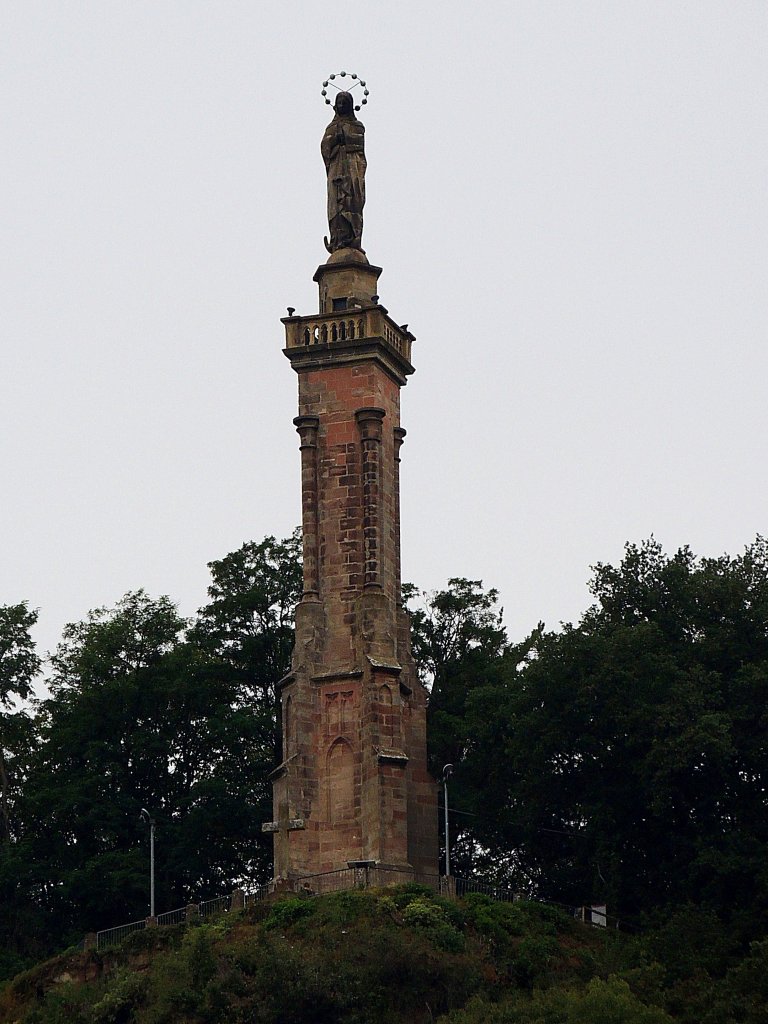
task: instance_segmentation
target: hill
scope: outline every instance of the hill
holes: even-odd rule
[[[0,991],[0,1021],[27,1024],[354,1024],[664,1024],[757,1024],[768,1019],[768,943],[755,944],[745,957],[733,952],[715,924],[692,911],[654,932],[639,937],[585,926],[551,906],[523,901],[504,905],[476,893],[456,902],[412,884],[390,889],[345,892],[311,898],[287,897],[204,923],[134,933],[118,948],[99,953],[70,951],[16,977]]]

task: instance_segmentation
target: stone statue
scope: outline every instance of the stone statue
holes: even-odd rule
[[[343,248],[362,249],[363,209],[365,202],[365,183],[366,161],[364,150],[364,126],[355,116],[353,98],[349,92],[342,91],[337,94],[334,105],[335,116],[325,131],[321,144],[321,151],[327,173],[327,202],[330,239],[324,238],[326,249],[331,253]]]

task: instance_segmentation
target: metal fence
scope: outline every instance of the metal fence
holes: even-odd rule
[[[455,877],[455,896],[462,897],[471,893],[479,893],[490,897],[498,901],[505,902],[513,902],[523,898],[520,894],[512,890],[506,888],[494,886],[472,879],[467,879]]]
[[[268,885],[264,885],[250,892],[244,893],[243,903],[245,908],[265,899],[271,891],[271,887]]]
[[[526,898],[513,890],[472,879],[423,873],[375,864],[364,864],[292,879],[286,886],[287,890],[302,895],[312,896],[341,891],[385,887],[406,882],[412,882],[423,885],[442,895],[456,897],[479,893],[501,902],[512,902]],[[153,919],[149,918],[101,931],[96,934],[96,948],[101,950],[118,944],[131,933],[148,927],[177,925],[198,917],[205,919],[229,912],[235,907],[245,908],[263,900],[274,891],[274,885],[266,884],[248,892],[236,889],[236,893],[169,911]],[[542,903],[557,907],[589,924],[601,927],[619,927],[618,920],[607,916],[603,907],[577,908],[547,900],[536,900]]]
[[[143,919],[134,922],[98,932],[96,938],[96,948],[99,950],[118,944],[130,934],[133,932],[145,929],[147,926],[147,920]]]
[[[299,894],[316,895],[337,891],[383,887],[411,882],[423,885],[438,893],[453,894],[453,879],[449,880],[437,873],[421,873],[412,869],[383,866],[376,864],[364,864],[301,877],[290,881],[290,888]]]
[[[226,896],[199,903],[199,912],[200,916],[205,918],[223,913],[229,912],[232,907],[232,894]]]
[[[187,907],[183,907],[175,910],[169,911],[157,916],[156,920],[157,926],[169,926],[184,923],[187,918]]]

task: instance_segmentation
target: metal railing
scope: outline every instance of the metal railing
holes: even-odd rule
[[[410,882],[423,885],[442,895],[460,898],[477,892],[500,902],[513,902],[527,898],[511,889],[461,877],[418,872],[411,869],[391,867],[374,864],[364,864],[300,877],[287,882],[286,889],[297,894],[311,896],[358,889],[379,888]],[[96,933],[96,948],[100,950],[118,944],[132,932],[155,926],[171,926],[184,923],[196,916],[204,919],[230,912],[233,906],[245,908],[263,900],[275,890],[274,884],[266,884],[248,892],[238,890],[232,894],[166,912],[153,919],[147,918]],[[619,928],[619,920],[595,913],[598,908],[578,908],[548,900],[533,899],[538,902],[558,908],[594,926]]]
[[[157,916],[156,920],[157,926],[167,926],[179,924],[185,922],[187,918],[187,906],[175,910],[169,911]]]
[[[147,919],[143,919],[137,921],[97,932],[96,937],[96,949],[100,950],[119,943],[133,932],[145,929],[147,926]]]
[[[252,905],[257,902],[264,900],[271,890],[270,885],[264,885],[252,891],[244,893],[243,901],[244,909]]]
[[[311,895],[315,895],[366,887],[362,873],[364,869],[356,868],[343,868],[334,870],[300,877],[289,882],[290,887],[296,892]]]
[[[506,888],[493,886],[473,879],[467,879],[455,877],[455,893],[457,897],[462,897],[471,893],[480,893],[501,902],[513,902],[523,898],[520,894]]]
[[[225,896],[199,903],[199,912],[200,916],[205,918],[223,913],[230,912],[232,905],[232,895],[230,894]]]

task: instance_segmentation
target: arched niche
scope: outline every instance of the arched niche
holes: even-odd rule
[[[378,711],[380,739],[385,746],[391,746],[395,736],[395,713],[393,693],[391,687],[387,684],[381,684],[378,689]]]
[[[355,769],[354,756],[351,746],[347,740],[342,737],[335,740],[328,750],[327,758],[328,820],[333,824],[352,821],[354,817],[355,802]]]
[[[292,698],[289,694],[285,702],[283,712],[284,740],[284,758],[289,757],[292,753],[293,738],[294,730]]]

